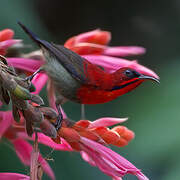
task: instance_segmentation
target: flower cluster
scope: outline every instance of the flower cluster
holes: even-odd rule
[[[16,74],[13,68],[20,70],[22,74],[33,73],[41,66],[43,57],[38,50],[38,54],[32,53],[26,55],[22,54],[18,57],[2,57],[2,63],[0,71],[0,77],[1,85],[3,90],[0,94],[0,98],[3,103],[11,100],[13,105],[12,110],[6,111],[0,111],[0,137],[4,137],[12,143],[17,154],[23,164],[30,166],[32,165],[33,148],[28,141],[35,141],[36,137],[34,132],[38,131],[38,142],[57,150],[62,151],[79,151],[83,159],[91,165],[97,167],[103,172],[114,179],[119,180],[125,175],[129,173],[135,175],[141,180],[149,179],[138,169],[131,163],[108,147],[110,145],[121,147],[126,146],[134,137],[134,133],[126,127],[116,124],[123,123],[126,119],[107,117],[101,118],[94,121],[82,120],[75,122],[71,121],[63,112],[63,120],[62,127],[56,132],[54,125],[57,118],[56,111],[48,107],[41,107],[41,98],[37,96],[46,83],[48,79],[47,75],[42,73],[36,75],[31,84],[25,81]],[[111,39],[110,32],[98,30],[90,31],[73,37],[66,41],[64,46],[84,57],[90,62],[104,68],[108,72],[113,72],[122,67],[127,67],[135,69],[146,75],[151,75],[152,77],[159,78],[153,71],[139,64],[136,60],[130,61],[119,57],[145,54],[145,48],[133,46],[121,47],[110,47],[107,45]],[[21,41],[12,39],[14,32],[8,29],[0,32],[0,55],[6,56],[9,47]],[[47,173],[51,179],[55,179],[54,173],[42,155],[38,153],[37,161],[45,173]],[[30,179],[30,177],[25,175],[14,173],[0,173],[0,179]],[[53,94],[51,93],[52,89],[49,89],[49,100],[50,104],[54,109],[55,100]],[[37,175],[41,180],[41,172],[39,169]],[[34,92],[31,91],[32,86],[35,86]],[[115,125],[112,129],[108,127]],[[7,74],[3,76],[2,72]]]

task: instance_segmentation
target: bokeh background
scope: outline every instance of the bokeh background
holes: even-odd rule
[[[148,82],[145,83],[134,91],[106,104],[86,107],[87,111],[87,118],[91,120],[106,116],[123,117],[129,117],[129,120],[123,124],[134,131],[136,135],[135,139],[126,147],[122,148],[112,148],[137,166],[151,179],[155,180],[180,180],[180,100],[179,96],[180,88],[180,37],[180,0],[170,0],[146,1],[142,0],[134,1],[129,0],[99,1],[88,0],[84,1],[76,0],[33,0],[29,1],[21,0],[0,0],[0,29],[11,28],[15,30],[16,38],[23,39],[25,43],[32,43],[17,24],[18,19],[28,26],[42,38],[62,44],[70,37],[79,33],[84,32],[98,28],[112,32],[112,40],[110,45],[139,45],[147,48],[147,53],[143,56],[138,58],[140,63],[156,71],[161,78],[161,84],[159,85]],[[46,147],[42,147],[41,151],[43,155],[55,159],[49,162],[55,172],[57,180],[68,180],[72,179],[83,180],[97,180],[101,179],[106,180],[111,179],[102,173],[96,168],[92,167],[81,159],[79,153],[59,152],[55,152],[51,153],[51,149]],[[28,173],[28,168],[21,164],[10,145],[3,139],[0,144],[0,172],[11,172]],[[80,117],[80,105],[69,102],[63,106],[68,116],[77,121]],[[131,180],[135,180],[135,177],[128,175],[124,179]],[[49,179],[45,175],[43,179]]]

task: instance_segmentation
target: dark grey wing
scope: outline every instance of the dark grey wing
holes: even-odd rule
[[[75,78],[83,83],[87,82],[87,77],[85,77],[84,68],[85,64],[87,64],[85,59],[80,56],[72,51],[68,49],[63,46],[50,43],[44,40],[39,39],[35,34],[22,24],[23,23],[18,22],[18,23],[22,28],[30,37],[32,40],[36,42],[39,47],[43,47],[43,50],[47,50],[47,53],[49,53],[49,55],[54,56],[61,65]]]
[[[79,55],[61,45],[57,45],[53,43],[44,42],[46,45],[45,49],[48,51],[49,51],[50,55],[51,55],[55,56],[56,60],[70,73],[73,77],[80,81],[85,83],[87,80],[87,76],[86,78],[85,73],[84,71],[86,66],[84,66],[88,63],[86,59],[83,58]]]

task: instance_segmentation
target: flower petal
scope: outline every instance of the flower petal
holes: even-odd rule
[[[97,65],[101,66],[108,72],[112,73],[119,69],[123,67],[128,67],[134,69],[140,73],[144,74],[145,75],[151,76],[155,78],[159,79],[159,77],[156,73],[142,65],[138,64],[137,61],[130,61],[125,59],[113,57],[111,57],[100,55],[85,55],[81,57],[83,57],[87,59],[90,62]]]
[[[146,49],[142,47],[134,46],[120,46],[118,47],[109,47],[105,49],[103,53],[104,55],[113,56],[118,56],[122,57],[127,56],[131,56],[144,54],[146,51]]]
[[[106,47],[106,46],[101,45],[97,44],[89,43],[77,43],[79,44],[75,45],[72,47],[70,49],[78,54],[82,55],[91,54],[102,54],[104,51]]]
[[[107,31],[102,31],[99,29],[98,29],[84,33],[82,33],[77,36],[76,37],[76,44],[82,42],[86,42],[98,44],[104,45],[108,44],[111,39],[111,33]]]
[[[104,45],[108,44],[111,39],[111,33],[107,31],[102,31],[99,29],[97,29],[95,30],[83,33],[80,34],[69,39],[65,42],[64,46],[70,49],[75,45],[78,45],[76,44],[80,43],[84,42],[97,44]]]
[[[17,68],[31,72],[34,72],[44,63],[41,61],[31,59],[19,58],[7,58],[8,63],[9,65],[14,67]]]
[[[113,177],[115,176],[122,177],[126,174],[130,173],[131,174],[136,175],[139,179],[140,180],[148,180],[148,178],[138,169],[132,164],[124,158],[115,152],[108,148],[96,142],[95,142],[83,137],[81,137],[81,139],[82,147],[85,151],[94,161],[99,168],[105,173]]]
[[[55,110],[56,110],[57,113],[56,102],[55,104],[56,100],[56,97],[54,91],[55,93],[53,82],[50,80],[49,79],[47,86],[48,98],[50,107],[51,107]],[[59,107],[61,108],[61,112],[63,116],[64,119],[68,118],[67,117],[65,113],[62,108],[63,107]]]
[[[104,173],[109,176],[114,177],[122,177],[123,175],[123,170],[124,169],[120,170],[110,162],[108,162],[105,158],[101,157],[101,155],[97,152],[92,150],[85,146],[83,147],[82,145],[82,147],[87,154],[93,159],[97,167]]]
[[[42,133],[38,133],[38,142],[45,145],[50,147],[56,150],[68,151],[72,151],[72,149],[70,145],[62,138],[61,139],[61,144],[58,144],[54,142],[51,138],[47,136]],[[17,135],[20,139],[21,138],[29,140],[34,140],[35,138],[34,133],[32,137],[32,138],[27,135],[26,133],[22,132],[18,132]]]
[[[3,41],[10,39],[12,39],[14,35],[14,31],[10,29],[5,29],[1,31],[0,32],[0,42]]]
[[[49,80],[47,84],[47,90],[49,103],[50,107],[51,107],[57,111],[56,106],[56,102],[55,104],[56,100],[56,97],[54,91],[55,93],[54,85],[52,80]]]
[[[115,177],[117,176],[113,177],[113,179],[111,180],[122,180],[122,178],[120,177]]]
[[[11,46],[17,43],[19,43],[23,40],[19,40],[12,39],[8,40],[0,42],[0,49],[6,49]]]
[[[42,133],[38,133],[38,142],[50,147],[56,150],[67,151],[72,151],[72,149],[70,145],[63,139],[61,139],[61,144],[58,144],[54,142],[51,138],[47,136]],[[34,136],[33,134],[33,138],[34,140]]]
[[[45,85],[48,79],[48,76],[47,75],[43,73],[41,73],[37,74],[33,79],[32,82],[36,88],[36,91],[32,93],[35,94],[39,94],[42,89]]]
[[[24,140],[20,138],[16,138],[18,139],[15,139],[11,141],[13,144],[17,155],[20,159],[22,163],[29,166],[30,164],[30,159],[32,150],[32,146],[27,142]]]
[[[90,156],[85,152],[84,151],[80,151],[81,157],[82,157],[84,161],[88,162],[90,165],[95,166],[97,165],[95,163]]]
[[[81,56],[83,57],[88,60],[88,61],[92,63],[103,67],[106,71],[111,73],[123,67],[127,67],[133,63],[134,63],[134,61],[130,61],[125,59],[114,57],[110,57],[102,55],[85,55]]]
[[[0,179],[3,180],[30,180],[30,177],[23,174],[15,173],[0,173]]]
[[[91,124],[87,127],[90,128],[105,127],[110,126],[124,122],[129,119],[127,118],[117,118],[107,117],[103,117],[105,118],[100,118],[96,120],[91,123],[89,123]]]

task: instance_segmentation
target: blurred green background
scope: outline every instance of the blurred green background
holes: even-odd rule
[[[147,53],[143,56],[138,58],[140,63],[154,70],[161,78],[161,84],[159,85],[148,82],[145,83],[134,91],[106,104],[86,107],[87,111],[87,118],[91,121],[104,116],[122,117],[129,117],[129,120],[123,124],[135,132],[136,136],[134,140],[126,147],[122,148],[112,148],[142,170],[150,179],[167,180],[180,180],[180,157],[179,153],[180,149],[180,101],[179,97],[180,87],[179,79],[180,75],[180,42],[179,38],[180,30],[180,1],[174,0],[142,1],[144,0],[135,1],[125,0],[104,1],[56,0],[51,1],[45,0],[33,0],[29,1],[21,0],[1,0],[0,5],[0,29],[11,28],[15,30],[16,38],[22,39],[27,43],[32,43],[19,27],[16,22],[20,20],[28,26],[42,38],[62,44],[68,38],[79,33],[84,32],[98,28],[111,31],[112,35],[111,45],[139,45],[147,48]],[[57,179],[66,180],[72,179],[85,180],[110,179],[96,168],[92,167],[81,159],[79,153],[59,152],[54,152],[49,156],[55,160],[49,162],[55,172]],[[28,168],[21,164],[12,148],[4,141],[0,145],[0,172],[13,172],[28,173]],[[63,106],[69,117],[77,121],[80,117],[80,105],[69,102]],[[51,152],[50,148],[42,146],[41,151],[45,157]],[[128,174],[124,179],[130,180],[134,180],[137,178]],[[49,179],[45,175],[43,179]]]

